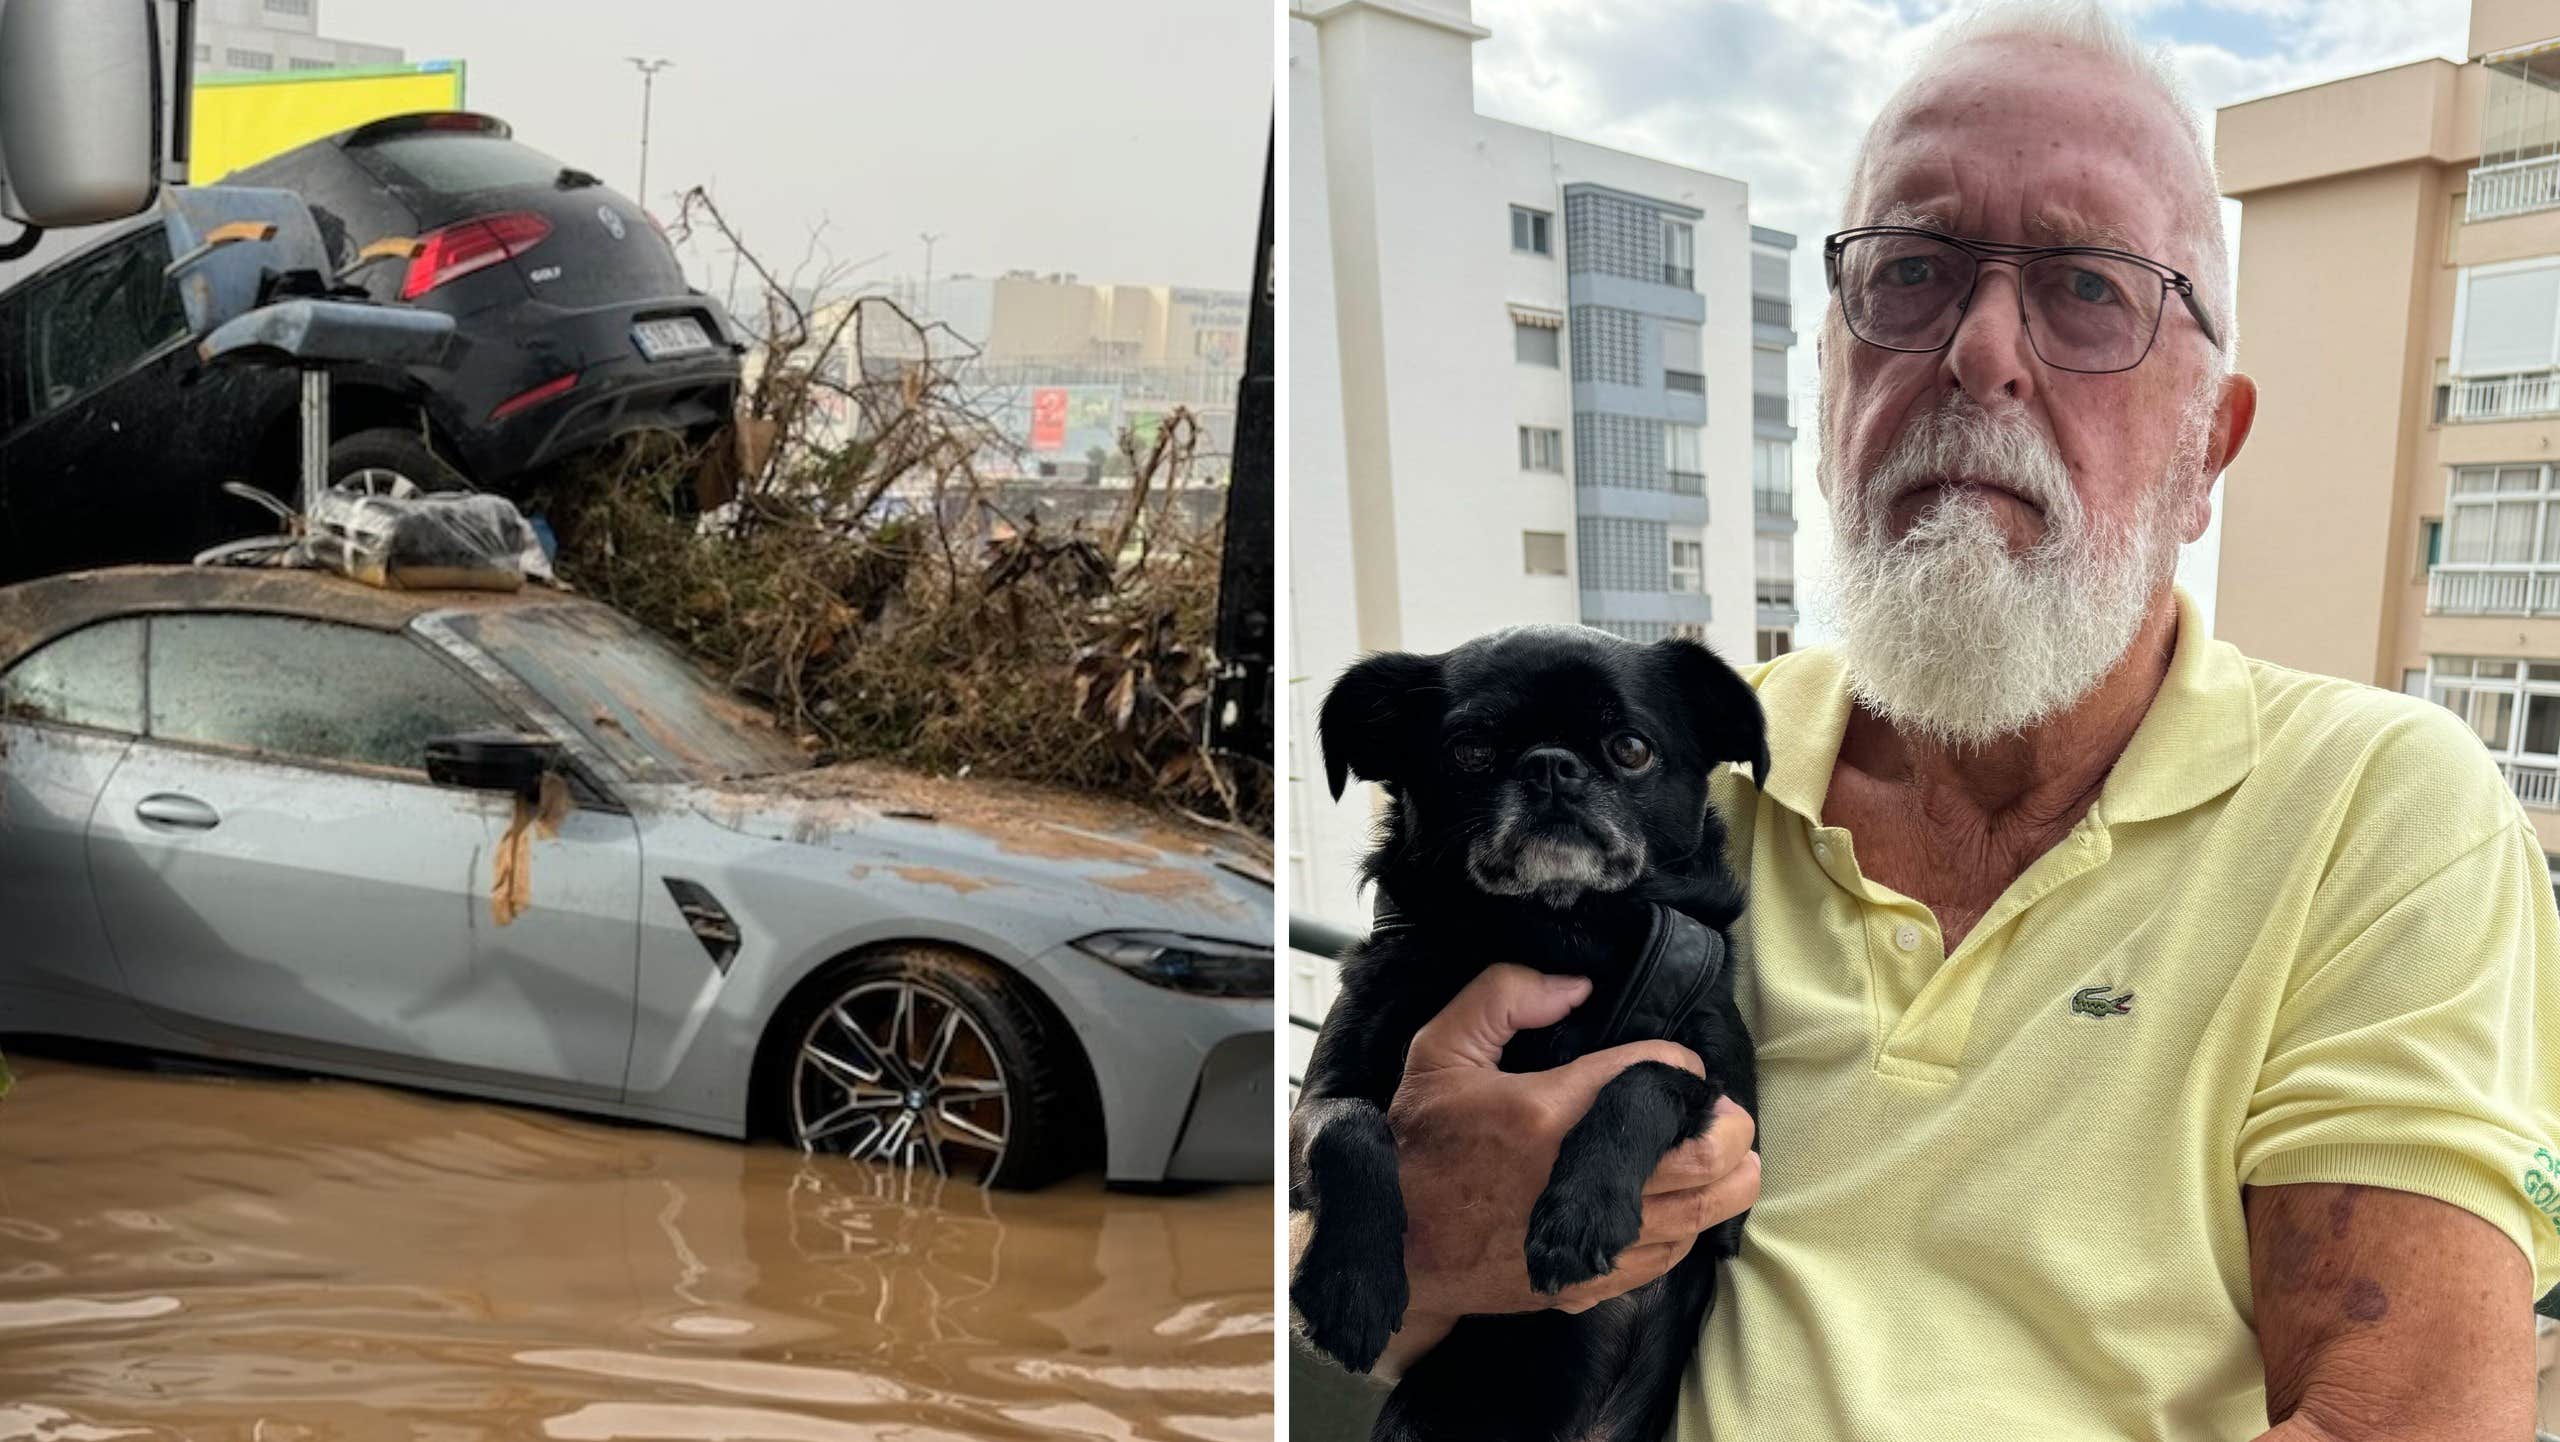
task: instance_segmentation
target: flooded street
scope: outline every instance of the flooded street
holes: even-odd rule
[[[789,1151],[342,1083],[157,1075],[13,1056],[19,1084],[0,1105],[0,1442],[92,1442],[96,1439],[752,1439],[1247,1439],[1272,1435],[1271,1190],[1237,1186],[1170,1198],[1107,1192],[1089,1178],[1025,1197],[896,1176]]]

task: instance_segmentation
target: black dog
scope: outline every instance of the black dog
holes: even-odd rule
[[[1516,1037],[1503,1056],[1506,1070],[1546,1069],[1604,1045],[1667,1035],[1703,1058],[1708,1080],[1660,1063],[1635,1063],[1607,1084],[1566,1138],[1527,1228],[1527,1274],[1546,1293],[1604,1274],[1640,1231],[1642,1186],[1666,1150],[1705,1131],[1720,1091],[1756,1109],[1750,1041],[1734,1003],[1722,935],[1742,910],[1741,888],[1723,861],[1725,830],[1706,800],[1710,767],[1739,760],[1764,784],[1769,762],[1762,714],[1752,691],[1703,645],[1681,639],[1641,646],[1589,628],[1548,626],[1498,632],[1440,656],[1374,654],[1347,671],[1324,700],[1318,727],[1334,796],[1352,774],[1382,783],[1391,802],[1364,873],[1381,894],[1380,925],[1343,963],[1341,991],[1315,1045],[1292,1121],[1291,1208],[1312,1211],[1313,1230],[1290,1290],[1312,1343],[1355,1371],[1368,1371],[1403,1320],[1405,1218],[1386,1113],[1412,1036],[1492,961],[1593,978],[1592,995],[1564,1022]],[[1716,1262],[1739,1246],[1740,1218],[1719,1227],[1664,1278],[1575,1316],[1556,1310],[1465,1318],[1395,1388],[1376,1426],[1378,1439],[1657,1439],[1666,1432],[1679,1379],[1713,1295]]]

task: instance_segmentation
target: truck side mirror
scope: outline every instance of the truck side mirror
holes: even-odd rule
[[[50,229],[103,222],[142,213],[157,197],[161,169],[160,78],[157,8],[153,0],[7,0],[0,4],[0,213],[22,223]]]

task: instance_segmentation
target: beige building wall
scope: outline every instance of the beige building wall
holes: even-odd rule
[[[2489,73],[2478,57],[2560,38],[2560,9],[2545,0],[2473,0],[2470,64],[2430,60],[2272,96],[2219,112],[2215,155],[2226,193],[2242,202],[2237,296],[2238,367],[2259,381],[2259,409],[2253,437],[2226,477],[2216,631],[2254,657],[2396,689],[2437,656],[2560,662],[2560,615],[2484,615],[2482,605],[2448,602],[2431,612],[2427,525],[2446,519],[2450,472],[2468,465],[2560,464],[2560,405],[2519,407],[2515,419],[2439,421],[2439,384],[2450,371],[2465,268],[2560,255],[2560,202],[2502,218],[2470,220],[2470,174],[2478,162]],[[2502,755],[2547,851],[2560,852],[2560,767]]]

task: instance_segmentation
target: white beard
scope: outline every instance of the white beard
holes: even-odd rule
[[[1836,536],[1830,606],[1854,699],[1904,732],[1938,745],[1978,747],[2056,716],[2088,696],[2122,658],[2175,566],[2178,543],[2173,505],[2209,443],[2214,387],[2206,386],[2183,415],[2175,469],[2143,490],[2129,525],[2103,528],[2088,519],[2062,457],[2019,413],[1990,413],[1961,398],[1912,422],[1871,476],[1843,485],[1828,436],[1822,455]],[[1991,479],[2043,507],[2047,533],[2023,553],[2013,555],[1990,496],[1949,489],[1898,539],[1886,539],[1892,498],[1915,481],[1937,474]]]

